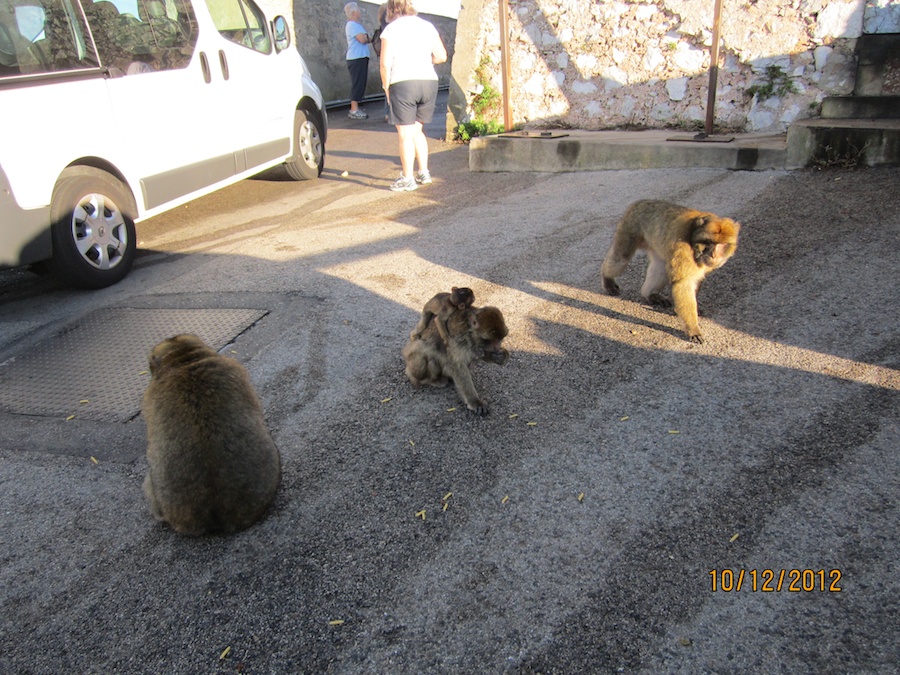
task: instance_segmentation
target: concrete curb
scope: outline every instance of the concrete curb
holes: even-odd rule
[[[560,172],[629,169],[699,167],[741,170],[785,169],[786,134],[734,134],[730,142],[694,141],[696,134],[666,130],[618,131],[598,131],[562,130],[552,132],[551,137],[542,137],[532,134],[517,136],[513,134],[473,138],[470,143],[469,165],[470,171],[491,172]]]

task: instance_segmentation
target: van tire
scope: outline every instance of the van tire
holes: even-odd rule
[[[66,285],[81,288],[94,289],[106,287],[116,283],[125,277],[131,268],[136,254],[135,207],[129,190],[120,180],[106,172],[88,167],[72,167],[63,172],[54,189],[51,206],[53,256],[49,263],[50,271]]]
[[[294,126],[294,155],[283,164],[288,175],[292,180],[310,180],[318,178],[321,174],[324,166],[325,149],[321,125],[316,115],[308,113],[299,108],[295,111]]]

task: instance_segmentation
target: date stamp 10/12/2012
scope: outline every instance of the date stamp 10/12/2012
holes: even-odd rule
[[[840,583],[842,576],[841,570],[836,569],[827,570],[801,569],[780,570],[766,569],[742,569],[734,570],[726,568],[710,570],[711,592],[738,592],[742,591],[761,592],[842,592]]]

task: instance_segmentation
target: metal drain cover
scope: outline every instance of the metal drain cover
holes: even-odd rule
[[[153,346],[164,339],[181,333],[194,333],[218,351],[269,312],[261,309],[133,309],[121,308],[95,311],[0,366],[0,409],[10,413],[46,416],[58,416],[105,421],[126,421],[139,414],[142,395],[149,381],[147,357]]]

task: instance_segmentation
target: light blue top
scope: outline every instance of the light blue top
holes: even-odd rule
[[[369,57],[369,43],[361,43],[356,39],[356,35],[361,34],[367,34],[366,30],[360,23],[353,21],[348,21],[345,28],[345,32],[348,45],[346,59],[351,60]]]

